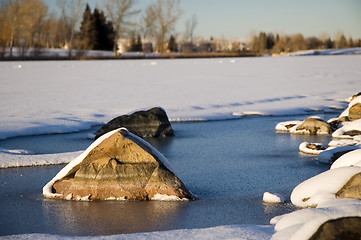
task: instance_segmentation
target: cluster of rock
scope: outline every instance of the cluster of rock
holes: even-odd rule
[[[79,156],[62,169],[43,189],[43,196],[50,198],[58,198],[70,200],[81,200],[85,201],[94,200],[185,200],[194,198],[190,192],[183,183],[177,176],[166,158],[146,141],[130,132],[125,128],[119,128],[101,135],[92,145]],[[152,117],[165,114],[164,110],[159,109],[151,109],[147,119],[143,111],[137,115],[149,122],[155,122]],[[135,128],[138,133],[143,132],[147,137],[149,132],[153,132],[158,136],[160,131],[154,131],[149,128],[144,127],[142,128]],[[163,129],[162,124],[156,126]],[[131,116],[128,118],[133,118],[137,119],[137,117]]]
[[[310,117],[302,121],[290,121],[282,122],[276,125],[276,131],[283,132],[288,132],[292,134],[324,135],[332,135],[333,139],[327,146],[323,146],[319,143],[311,143],[305,142],[300,145],[300,151],[307,154],[319,155],[319,160],[322,162],[326,162],[333,163],[337,158],[350,151],[361,148],[361,93],[358,93],[349,99],[349,106],[342,112],[338,118],[333,118],[326,121],[318,117]]]
[[[294,188],[291,194],[291,202],[295,205],[301,208],[315,208],[313,209],[305,209],[274,218],[271,222],[275,225],[276,233],[271,239],[283,239],[283,235],[292,228],[294,232],[293,237],[296,239],[361,239],[361,93],[350,98],[349,105],[337,118],[326,121],[316,117],[312,117],[302,121],[289,121],[280,123],[276,126],[276,130],[297,134],[331,134],[333,139],[326,147],[319,143],[311,143],[305,142],[301,143],[299,148],[302,153],[318,155],[319,162],[332,164],[330,169],[303,182]],[[321,226],[313,232],[315,232],[313,236],[307,235],[312,227],[311,223],[316,226]],[[292,218],[304,219],[293,224],[284,223]]]

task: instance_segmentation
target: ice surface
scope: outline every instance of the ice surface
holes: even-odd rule
[[[343,56],[260,58],[240,58],[227,60],[213,59],[144,60],[83,61],[13,62],[0,62],[0,114],[0,139],[23,135],[72,132],[90,128],[92,125],[107,122],[117,116],[143,109],[159,106],[163,107],[172,121],[223,119],[239,118],[247,114],[296,114],[311,110],[334,108],[346,108],[342,100],[356,93],[355,86],[361,86],[360,72],[361,56],[357,55]]]

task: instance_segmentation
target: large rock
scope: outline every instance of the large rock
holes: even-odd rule
[[[106,124],[99,130],[95,134],[96,139],[102,135],[115,129],[121,128],[122,127],[126,128],[131,132],[141,137],[150,137],[173,136],[174,133],[168,118],[165,111],[162,108],[156,107],[146,111],[139,111],[134,113],[130,115],[123,115],[119,117],[115,118]]]
[[[333,131],[332,127],[326,122],[321,119],[317,118],[310,117],[310,118],[305,119],[301,124],[296,127],[294,132],[291,131],[291,133],[304,134],[309,134],[313,135],[320,134],[331,134]]]
[[[336,193],[336,197],[341,198],[350,198],[361,199],[361,173],[359,173],[355,175]],[[361,224],[360,227],[361,229]]]
[[[361,240],[361,217],[343,217],[341,218],[329,220],[322,224],[319,228],[309,240]]]
[[[116,199],[123,200],[127,199],[136,200],[149,200],[166,199],[171,200],[190,199],[194,198],[182,182],[171,169],[166,158],[149,144],[140,138],[122,128],[115,130],[104,135],[96,141],[81,155],[70,163],[51,181],[43,189],[44,196],[52,198],[59,198],[79,200],[93,200]]]

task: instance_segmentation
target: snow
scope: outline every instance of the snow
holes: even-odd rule
[[[16,167],[35,166],[44,165],[61,164],[68,163],[80,154],[81,154],[81,151],[63,153],[51,154],[36,154],[30,153],[26,150],[12,150],[0,149],[0,168]]]
[[[302,208],[309,207],[315,207],[319,204],[330,200],[335,199],[335,194],[349,181],[351,177],[360,172],[361,172],[361,167],[343,167],[339,168],[331,169],[313,177],[301,183],[295,187],[291,194],[291,202],[295,205]]]
[[[331,55],[350,54],[361,54],[361,48],[351,48],[347,49],[325,49],[309,50],[305,50],[289,53],[285,55],[292,56],[304,56],[323,55]]]
[[[360,131],[361,133],[361,119],[350,122],[344,122],[342,123],[342,127],[338,128],[337,130],[333,132],[332,137],[337,138],[343,138],[350,139],[354,139],[354,137],[349,135],[344,135],[347,131],[356,130]]]
[[[4,239],[15,239],[19,240],[24,239],[50,239],[54,240],[77,239],[87,239],[93,240],[97,239],[108,240],[145,240],[143,239],[152,240],[162,240],[164,239],[181,240],[187,239],[192,240],[225,239],[236,239],[259,240],[265,240],[270,239],[274,231],[272,226],[252,225],[227,225],[201,229],[184,229],[164,231],[144,233],[126,234],[106,236],[85,236],[81,237],[53,235],[49,234],[24,234],[4,237]]]
[[[330,164],[332,163],[332,159],[336,153],[346,151],[350,151],[354,150],[359,149],[361,148],[361,144],[357,144],[357,145],[344,146],[336,147],[330,147],[323,151],[318,154],[318,161],[321,163]]]
[[[346,108],[345,99],[361,90],[354,87],[361,86],[361,55],[356,55],[339,56],[260,58],[217,59],[137,60],[67,61],[52,61],[0,62],[0,139],[26,135],[74,132],[91,128],[94,124],[102,124],[120,115],[157,106],[164,107],[171,121],[188,121],[232,119],[254,114],[261,115],[291,115],[308,113],[313,110],[329,111]],[[324,220],[335,217],[361,213],[359,200],[351,201],[337,199],[338,203],[328,204],[338,190],[355,174],[361,171],[361,167],[351,166],[357,164],[352,154],[351,160],[341,160],[340,166],[307,180],[296,187],[292,193],[291,199],[294,204],[303,207],[319,205],[317,209],[305,209],[272,219],[272,223],[276,223],[276,233],[272,239],[308,239],[304,237],[313,233],[318,225]],[[274,231],[273,226],[239,225],[232,225],[203,229],[185,229],[160,232],[105,236],[101,238],[108,239],[226,239],[232,238],[255,239],[270,239]],[[71,162],[44,187],[44,195],[54,197],[51,188],[53,182],[61,177],[81,160],[100,141],[109,135],[104,135],[83,152],[38,155],[25,149],[10,150],[0,149],[0,167],[28,166]],[[57,236],[44,234],[24,234],[5,238],[27,239],[32,238],[49,239],[100,238],[92,237]],[[266,199],[274,198],[277,194],[269,194]],[[336,50],[324,54],[340,54]],[[359,53],[361,49],[354,49],[354,53]]]
[[[182,199],[175,195],[158,194],[155,194],[153,198],[151,200],[169,201],[188,201],[188,199],[184,198],[182,198]]]
[[[2,86],[0,90],[0,139],[23,135],[71,132],[88,129],[95,124],[107,122],[117,116],[160,105],[165,109],[171,121],[183,121],[229,119],[238,118],[248,114],[285,115],[305,113],[312,109],[346,108],[343,99],[355,94],[355,86],[361,85],[360,72],[361,56],[357,55],[341,56],[262,58],[240,58],[228,60],[221,59],[131,60],[58,61],[0,62],[0,81]]]
[[[292,121],[287,121],[281,122],[276,125],[275,130],[278,131],[290,132],[290,129],[296,126],[296,127],[302,123],[303,122],[298,120],[294,120]],[[286,127],[288,126],[293,126],[291,127]]]
[[[356,149],[358,150],[354,150],[343,155],[339,158],[331,165],[331,169],[350,166],[357,166],[361,167],[361,149]]]
[[[346,216],[357,216],[361,217],[361,200],[350,200],[338,199],[326,202],[321,207],[309,209],[304,209],[293,212],[280,216],[271,219],[271,223],[276,225],[275,226],[276,233],[272,236],[271,240],[307,240],[315,233],[322,223],[332,219],[335,219]]]
[[[308,148],[307,145],[311,143],[307,142],[302,142],[299,146],[299,148],[300,152],[313,155],[317,155],[323,151],[325,150],[320,150]],[[322,146],[322,143],[312,143],[313,144],[316,146]]]
[[[280,194],[276,193],[272,193],[266,192],[263,195],[263,202],[268,203],[281,203],[285,202],[285,197]]]

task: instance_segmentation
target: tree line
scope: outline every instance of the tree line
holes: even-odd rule
[[[162,53],[166,51],[176,52],[180,50],[179,45],[176,39],[175,26],[182,13],[179,7],[179,0],[158,0],[153,2],[143,10],[136,9],[134,0],[102,0],[102,10],[98,6],[93,10],[82,0],[56,0],[57,12],[50,12],[43,0],[0,0],[0,56],[13,56],[13,48],[17,48],[23,56],[30,48],[33,55],[40,55],[45,48],[67,48],[69,57],[75,54],[81,54],[88,50],[112,50],[117,54],[118,40],[123,38],[131,39],[127,51],[154,51]],[[331,48],[361,47],[361,40],[347,39],[342,33],[333,40],[329,37],[305,37],[301,34],[285,35],[261,32],[254,35],[247,49],[260,53],[279,53],[310,49]],[[183,41],[188,45],[191,52],[193,48],[194,33],[197,23],[197,19],[195,15],[186,21]],[[146,48],[141,41],[145,39],[155,44]],[[203,44],[207,50],[216,48]],[[214,43],[213,38],[209,42]]]
[[[73,54],[75,49],[79,54],[85,50],[113,50],[115,54],[117,50],[117,41],[121,38],[128,38],[137,36],[133,49],[140,50],[140,44],[139,39],[147,38],[155,42],[155,51],[161,52],[165,51],[165,44],[174,30],[175,25],[181,14],[179,7],[179,0],[159,0],[151,4],[143,11],[135,8],[134,0],[106,0],[102,1],[105,11],[96,7],[92,12],[90,7],[81,0],[56,0],[58,10],[58,14],[49,11],[47,6],[43,0],[2,0],[0,3],[0,55],[4,56],[7,49],[9,56],[13,56],[13,50],[16,46],[23,54],[30,48],[33,54],[40,54],[42,49],[47,48],[67,48],[70,56]],[[135,19],[135,16],[141,16]]]
[[[292,52],[304,50],[319,49],[346,48],[361,47],[361,39],[355,40],[351,37],[347,39],[346,38],[343,33],[338,33],[333,41],[329,36],[325,35],[320,37],[310,36],[312,37],[304,37],[301,33],[290,35],[282,35],[271,33],[260,32],[259,34],[253,36],[251,41],[250,48],[255,51],[261,53],[275,53]]]

